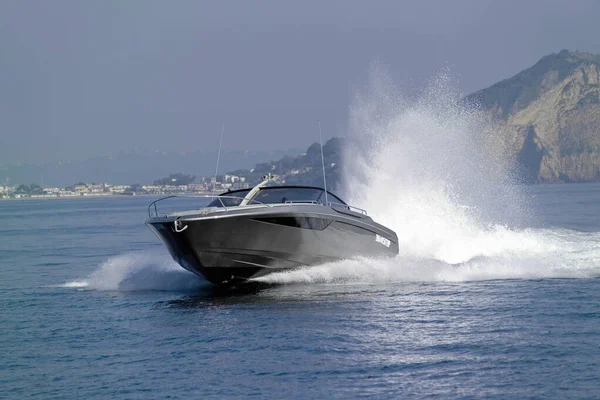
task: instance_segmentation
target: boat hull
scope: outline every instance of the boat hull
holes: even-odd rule
[[[216,284],[228,284],[287,270],[360,256],[384,257],[394,256],[399,252],[395,233],[363,217],[340,214],[331,209],[324,212],[325,207],[317,206],[317,212],[278,209],[274,211],[195,217],[154,218],[147,221],[148,225],[166,245],[173,258],[184,268]]]

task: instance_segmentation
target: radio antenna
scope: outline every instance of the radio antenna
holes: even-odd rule
[[[318,122],[319,134],[321,149],[322,166],[323,174],[323,179],[325,194],[325,202],[327,205],[328,201],[327,186],[326,181],[326,177],[324,160],[323,147],[322,135],[321,126],[321,121],[319,120]]]
[[[223,122],[222,127],[220,139],[218,152],[216,164],[214,179],[213,185],[212,196],[214,199],[215,189],[216,189],[217,177],[219,163],[221,150],[223,137],[224,133],[225,124]]]

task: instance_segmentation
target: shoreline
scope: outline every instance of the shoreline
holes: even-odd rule
[[[155,194],[143,193],[132,195],[118,194],[100,195],[88,194],[90,195],[67,196],[30,197],[10,198],[0,198],[0,202],[5,201],[22,201],[45,200],[58,200],[81,199],[123,198],[150,197],[161,198],[171,196],[192,197],[197,196],[199,197],[217,195],[226,191],[221,191],[219,192],[197,192],[191,193],[187,192],[165,193]],[[529,187],[540,186],[554,186],[589,185],[600,184],[600,181],[590,181],[586,182],[553,182],[533,183],[518,185],[516,186],[525,186]]]
[[[202,193],[186,193],[152,194],[121,195],[120,194],[102,195],[69,196],[60,196],[38,197],[31,197],[9,198],[0,198],[0,201],[26,201],[43,200],[41,201],[50,200],[79,200],[84,199],[121,198],[154,197],[158,198],[172,196],[180,196],[184,197],[186,196],[190,197],[197,196],[209,196],[213,194],[209,192]]]

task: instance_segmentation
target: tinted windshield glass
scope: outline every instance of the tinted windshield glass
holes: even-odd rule
[[[256,201],[267,204],[291,202],[304,202],[323,201],[320,198],[324,190],[308,188],[278,188],[263,188],[254,198]]]
[[[341,205],[346,205],[346,203],[336,196],[329,192],[328,193],[328,202],[332,203],[343,204]],[[320,199],[323,200],[325,199]]]
[[[221,194],[211,202],[208,206],[211,207],[222,207],[239,206],[245,196],[249,193],[250,189],[246,190],[232,192],[228,192]]]

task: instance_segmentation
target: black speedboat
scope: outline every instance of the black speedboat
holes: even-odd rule
[[[206,207],[192,210],[161,215],[157,203],[168,198],[159,199],[149,205],[149,217],[146,223],[165,244],[173,258],[184,268],[216,284],[230,284],[277,272],[360,256],[381,257],[390,257],[398,254],[398,240],[395,232],[373,221],[364,210],[348,205],[337,196],[318,187],[302,186],[269,186],[269,176],[254,188],[227,192],[214,197]]]

